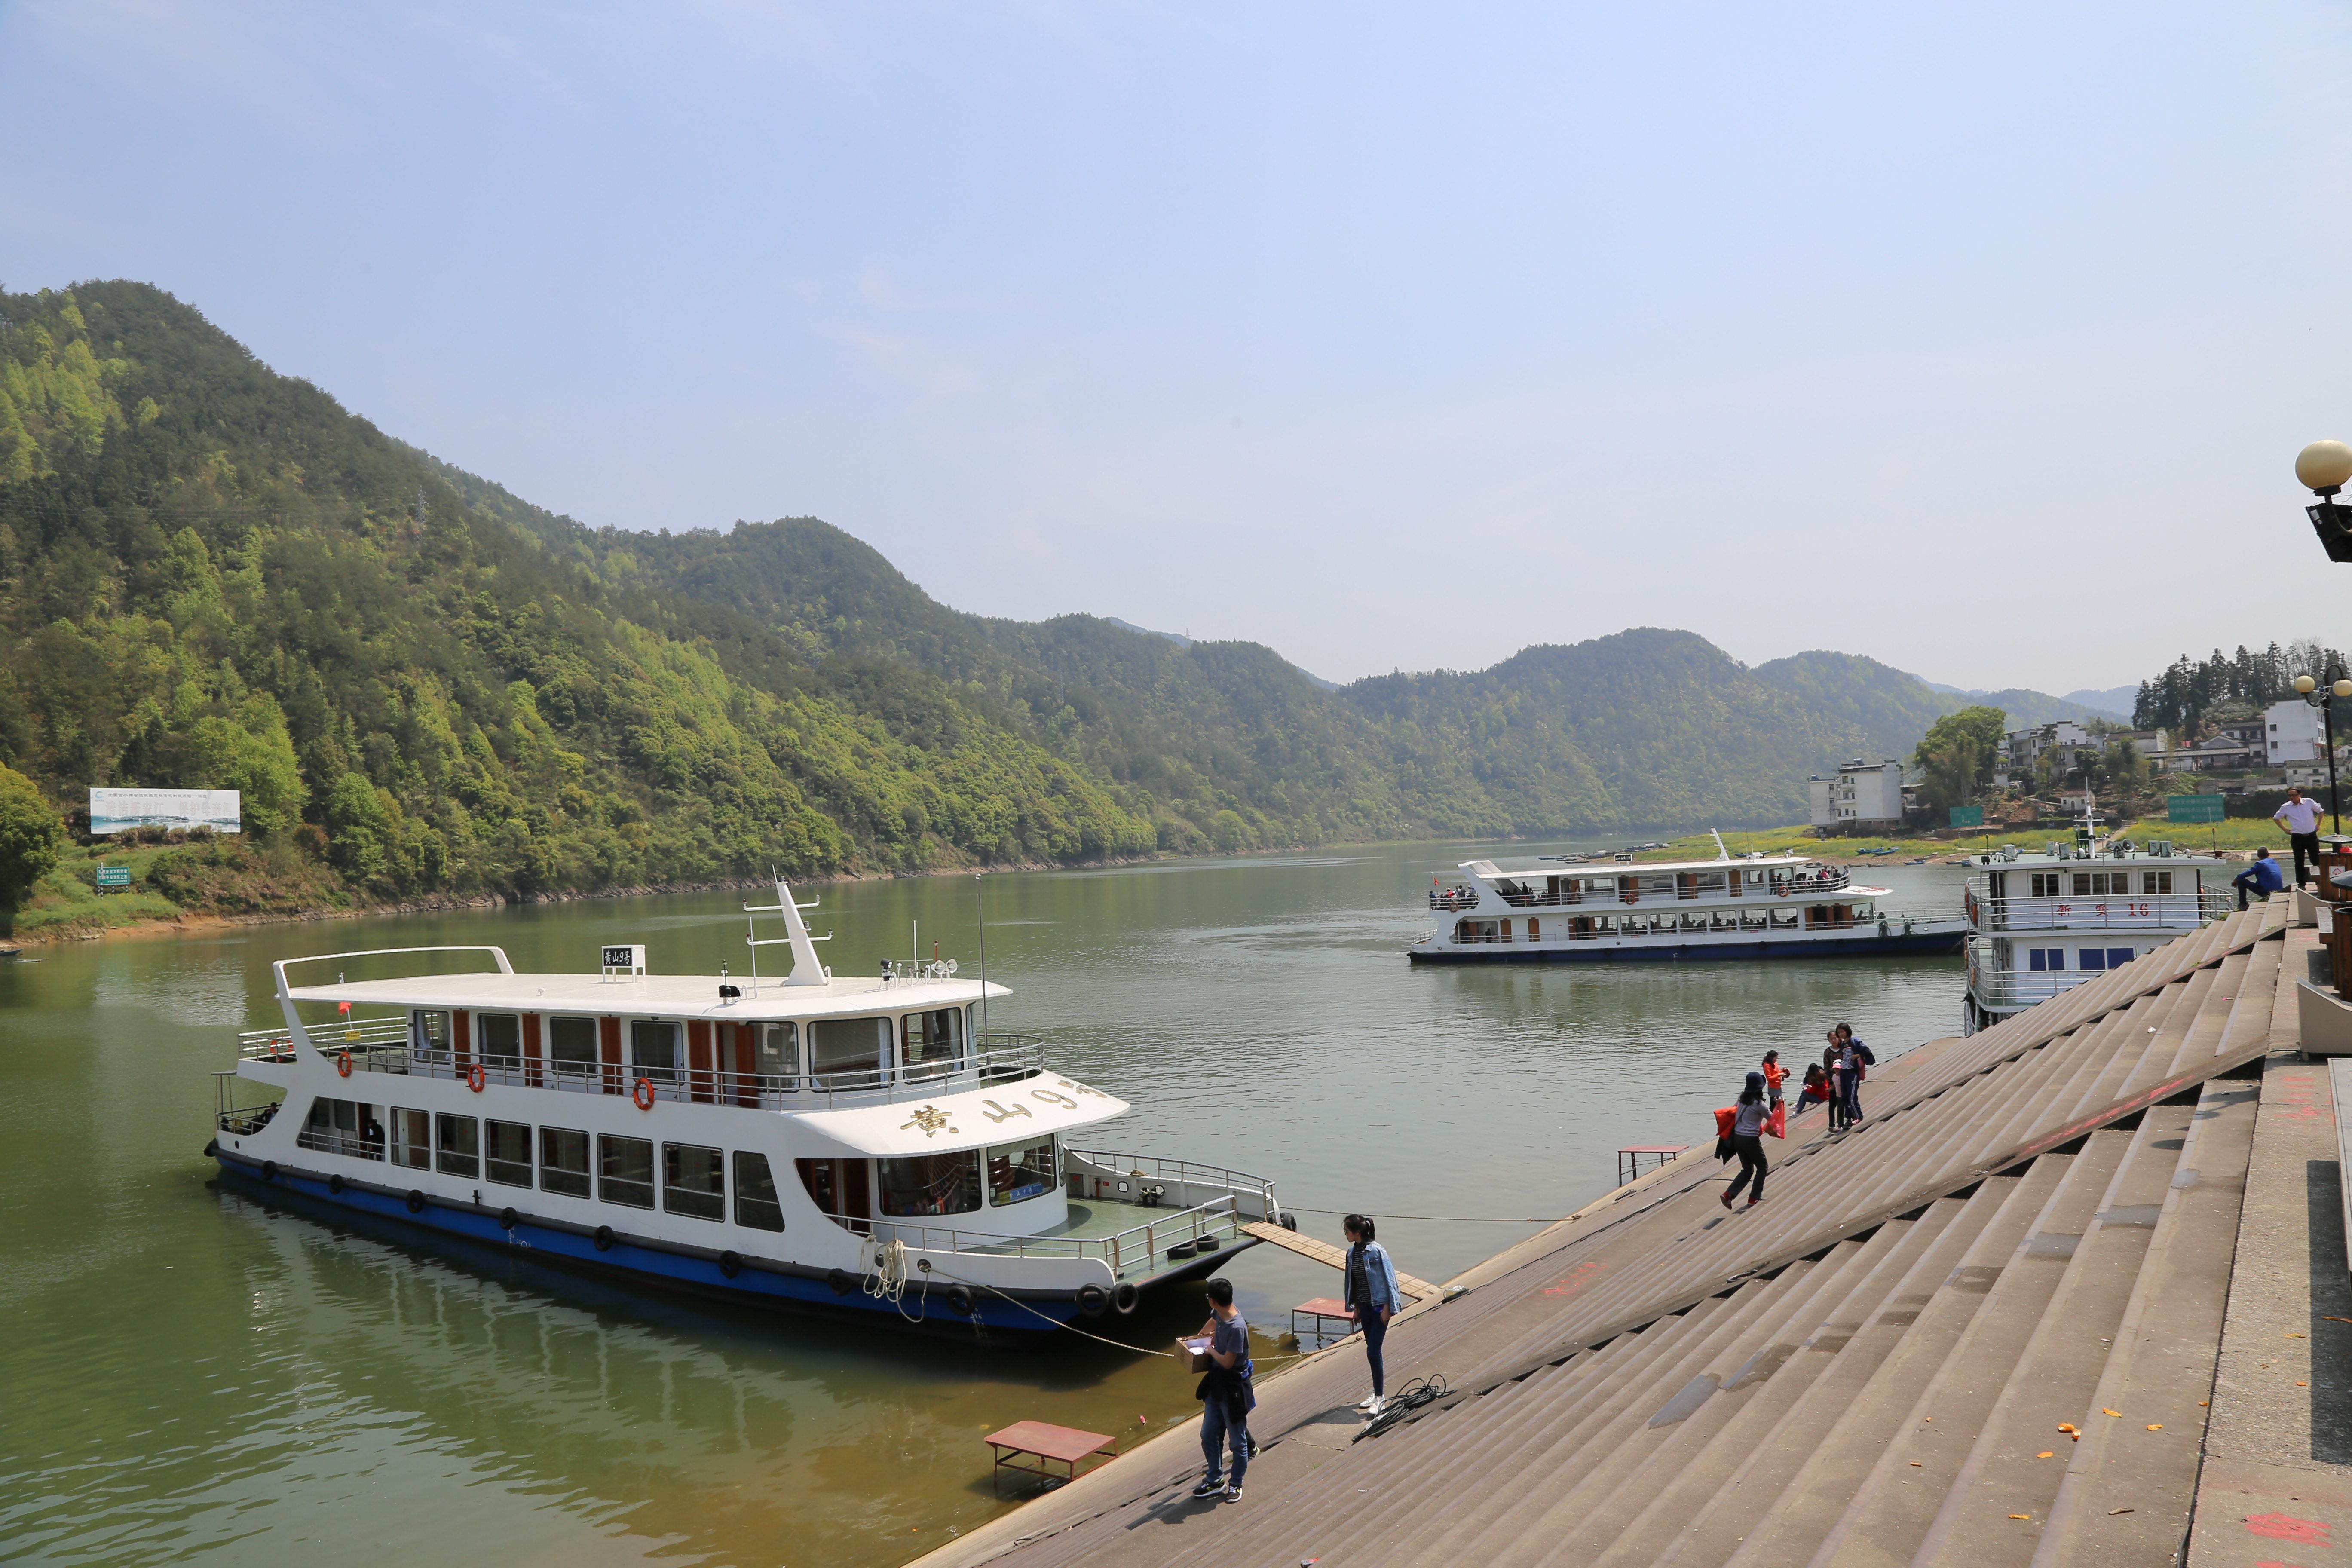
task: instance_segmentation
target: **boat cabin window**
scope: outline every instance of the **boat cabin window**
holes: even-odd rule
[[[2032,896],[2038,898],[2052,898],[2063,896],[2063,879],[2062,873],[2032,873],[2031,881]]]
[[[486,1173],[490,1182],[529,1188],[532,1184],[531,1132],[530,1125],[496,1121],[485,1121],[486,1148]]]
[[[722,1151],[715,1148],[664,1143],[663,1205],[666,1211],[714,1221],[724,1220],[725,1196]]]
[[[795,1163],[805,1191],[822,1214],[839,1222],[856,1234],[870,1234],[869,1166],[866,1159],[799,1159]]]
[[[391,1142],[391,1163],[404,1168],[425,1170],[431,1166],[431,1131],[429,1115],[422,1110],[394,1108],[388,1113]]]
[[[2028,949],[2029,972],[2063,971],[2065,967],[2063,949]]]
[[[779,1198],[767,1156],[760,1152],[737,1151],[733,1156],[735,1171],[735,1223],[740,1226],[781,1233],[785,1227]]]
[[[298,1145],[321,1152],[367,1159],[383,1159],[383,1131],[373,1120],[372,1107],[362,1103],[322,1097],[312,1100],[304,1127],[297,1137]]]
[[[442,1113],[436,1116],[436,1141],[438,1172],[468,1179],[478,1179],[479,1172],[479,1126],[476,1118]]]
[[[953,1070],[962,1056],[963,1023],[961,1009],[951,1007],[903,1016],[900,1061],[910,1068],[928,1069],[919,1076],[934,1076]]]
[[[2086,971],[2100,971],[2123,967],[2133,960],[2136,952],[2129,948],[2088,948],[2078,950],[2078,968]]]
[[[629,1026],[632,1068],[638,1075],[658,1082],[674,1081],[678,1074],[678,1026],[672,1022],[655,1020],[633,1020]]]
[[[447,1059],[452,1038],[451,1016],[447,1010],[418,1009],[411,1011],[410,1049],[427,1059]]]
[[[521,1053],[520,1020],[519,1015],[488,1013],[478,1015],[475,1024],[475,1053],[492,1065],[520,1066]]]
[[[2172,872],[2168,870],[2143,872],[2143,894],[2168,894],[2172,892]]]
[[[2074,897],[2128,897],[2132,890],[2132,873],[2126,871],[2112,872],[2074,873],[2072,877]]]
[[[652,1144],[650,1140],[601,1133],[597,1139],[599,1158],[598,1195],[604,1202],[650,1210],[655,1206]]]
[[[763,1079],[785,1080],[775,1087],[791,1088],[800,1073],[799,1026],[792,1021],[761,1026],[755,1041],[753,1071]]]
[[[816,1076],[878,1073],[885,1067],[893,1032],[892,1021],[887,1017],[862,1017],[813,1020],[806,1026],[810,1073]]]
[[[549,1053],[556,1073],[584,1076],[594,1073],[599,1058],[596,1019],[585,1017],[554,1016],[547,1021]]]
[[[1457,922],[1454,939],[1456,943],[1475,944],[1497,942],[1508,940],[1503,933],[1503,922],[1494,920],[1464,920]]]
[[[1060,1185],[1056,1142],[1051,1135],[1028,1143],[996,1146],[987,1150],[987,1174],[990,1205],[1003,1206],[1049,1194]]]
[[[882,1216],[887,1217],[920,1217],[971,1213],[981,1208],[978,1151],[961,1151],[877,1160]]]
[[[540,1131],[541,1191],[584,1198],[591,1196],[589,1137],[585,1131],[543,1126]]]

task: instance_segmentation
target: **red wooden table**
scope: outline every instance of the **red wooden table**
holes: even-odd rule
[[[1327,1331],[1323,1326],[1324,1320],[1338,1319],[1345,1321],[1350,1326],[1339,1333],[1328,1336],[1336,1340],[1354,1331],[1352,1313],[1341,1300],[1330,1298],[1316,1298],[1294,1307],[1291,1310],[1293,1334],[1299,1334],[1298,1319],[1303,1315],[1316,1320],[1311,1331],[1320,1342],[1327,1337]]]
[[[1002,1471],[1007,1468],[1056,1481],[1074,1480],[1086,1459],[1116,1458],[1115,1437],[1035,1421],[1022,1421],[988,1436],[984,1440],[992,1447],[994,1462],[992,1473],[992,1486],[1001,1487]],[[1066,1465],[1066,1474],[1056,1478],[1047,1467],[1055,1461]],[[1034,1465],[1024,1463],[1024,1458],[1036,1460]]]

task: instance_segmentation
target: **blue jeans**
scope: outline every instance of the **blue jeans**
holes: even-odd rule
[[[1859,1084],[1862,1077],[1859,1072],[1842,1068],[1835,1073],[1836,1086],[1843,1119],[1848,1123],[1857,1121],[1863,1118],[1859,1103]]]
[[[1383,1342],[1388,1326],[1375,1308],[1359,1307],[1356,1315],[1357,1325],[1362,1333],[1370,1373],[1373,1394],[1384,1394]]]
[[[1213,1483],[1221,1477],[1221,1449],[1230,1447],[1231,1464],[1228,1483],[1235,1490],[1241,1489],[1248,1461],[1248,1436],[1245,1420],[1233,1421],[1227,1415],[1227,1401],[1220,1395],[1205,1399],[1202,1442],[1207,1468],[1205,1479]]]

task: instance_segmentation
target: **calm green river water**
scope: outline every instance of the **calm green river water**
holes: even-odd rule
[[[585,1564],[632,1562],[887,1568],[995,1513],[982,1432],[1027,1417],[1135,1436],[1192,1413],[1192,1378],[1169,1363],[1070,1338],[1019,1353],[727,1310],[554,1272],[502,1256],[310,1219],[221,1189],[201,1151],[210,1132],[213,1070],[230,1065],[235,1031],[272,1022],[268,963],[285,955],[401,944],[499,942],[521,969],[592,969],[604,942],[645,941],[657,973],[742,967],[742,895],[705,895],[293,926],[40,949],[0,969],[0,1048],[18,1109],[0,1152],[7,1230],[0,1247],[0,1327],[9,1385],[0,1403],[0,1559],[52,1563],[311,1564],[391,1552],[410,1562]],[[1414,844],[1310,856],[988,878],[988,976],[1015,988],[989,1023],[1045,1036],[1055,1065],[1135,1102],[1097,1142],[1269,1173],[1305,1229],[1337,1239],[1337,1214],[1557,1217],[1613,1184],[1613,1150],[1626,1142],[1696,1142],[1764,1048],[1814,1052],[1828,1024],[1846,1018],[1882,1055],[1957,1029],[1963,978],[1958,958],[1641,967],[1412,969],[1403,960],[1432,876],[1484,849]],[[819,889],[835,970],[860,973],[919,936],[969,964],[976,956],[973,879],[946,878]],[[1528,1232],[1528,1225],[1383,1221],[1400,1268],[1442,1280]],[[1337,1286],[1320,1267],[1259,1247],[1229,1268],[1251,1320],[1278,1331],[1292,1304]],[[1958,908],[1958,869],[1887,868],[1894,909]],[[1155,1347],[1203,1316],[1192,1290],[1141,1310],[1121,1331]]]

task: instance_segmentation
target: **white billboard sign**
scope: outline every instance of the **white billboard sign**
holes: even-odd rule
[[[219,833],[241,833],[241,792],[231,790],[147,789],[90,788],[89,793],[90,834],[98,837],[145,827],[183,830],[202,826]]]

